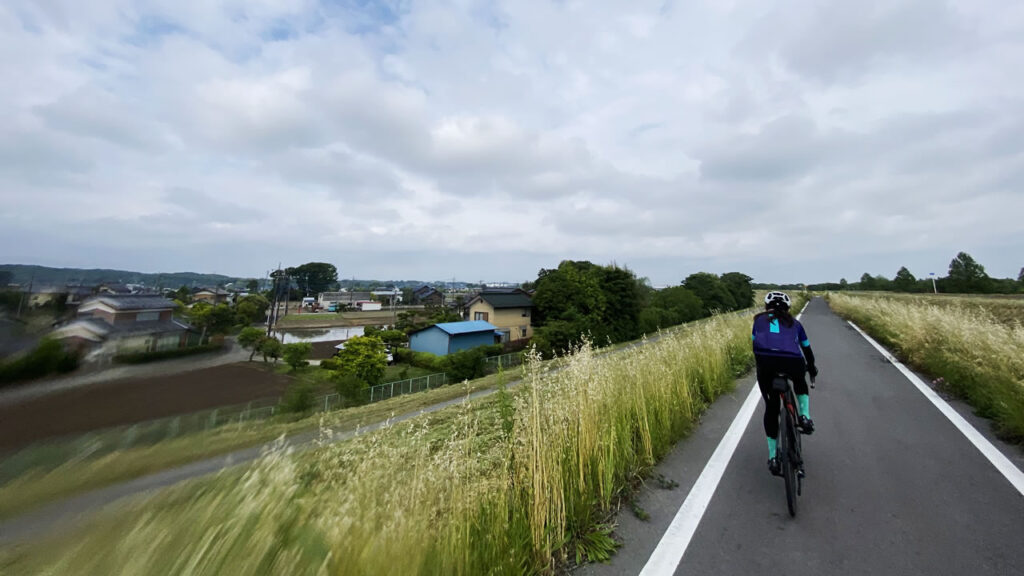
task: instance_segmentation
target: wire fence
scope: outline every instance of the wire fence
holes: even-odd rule
[[[104,429],[73,436],[38,442],[11,454],[4,455],[0,463],[0,485],[32,469],[51,470],[63,464],[101,456],[120,450],[151,445],[230,424],[267,420],[282,413],[281,400],[274,398]],[[431,390],[449,384],[449,377],[445,372],[371,386],[364,394],[365,402],[374,403],[398,396]],[[312,409],[314,413],[332,411],[354,405],[336,392],[315,398]],[[491,372],[522,364],[524,355],[522,351],[485,358],[486,371]]]
[[[486,368],[489,373],[497,372],[497,370],[520,365],[524,362],[525,353],[521,351],[496,356],[488,357],[484,360]]]

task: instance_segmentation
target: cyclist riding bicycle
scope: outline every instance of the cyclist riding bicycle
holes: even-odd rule
[[[812,434],[814,426],[809,414],[809,391],[804,375],[805,371],[810,373],[813,380],[818,374],[813,353],[803,326],[790,313],[791,298],[785,293],[772,291],[765,296],[765,312],[755,315],[752,330],[753,350],[756,362],[757,382],[765,402],[764,425],[769,451],[768,468],[773,475],[781,475],[780,464],[776,453],[780,404],[779,394],[773,392],[772,383],[776,375],[782,373],[791,379],[797,399],[799,415],[799,428],[805,434]]]

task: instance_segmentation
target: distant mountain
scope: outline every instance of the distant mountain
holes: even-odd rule
[[[27,286],[31,280],[36,286],[92,285],[104,283],[129,284],[137,284],[158,288],[178,288],[182,286],[221,286],[228,283],[244,282],[249,279],[221,275],[190,272],[162,273],[145,273],[121,270],[100,269],[58,268],[32,265],[10,264],[0,264],[0,289],[7,271],[12,275],[10,282]],[[418,280],[395,280],[349,279],[341,278],[338,284],[348,290],[367,290],[391,286],[402,288],[416,288],[425,284],[441,289],[452,289],[461,290],[476,284],[459,281],[443,280],[429,282]]]
[[[103,283],[136,284],[159,288],[177,288],[181,286],[216,286],[239,281],[239,278],[215,274],[206,274],[191,272],[161,273],[145,273],[121,270],[101,269],[55,268],[31,265],[9,264],[0,264],[0,276],[5,276],[4,271],[11,273],[11,282],[26,286],[30,281],[36,286],[95,285]]]

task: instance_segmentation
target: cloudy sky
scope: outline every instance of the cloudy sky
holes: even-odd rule
[[[1024,4],[999,0],[951,2],[932,0],[833,2],[741,0],[576,1],[168,0],[4,0],[0,13],[0,262],[259,276],[278,263],[332,262],[344,278],[527,281],[566,258],[625,265],[656,284],[674,284],[693,271],[743,271],[764,282],[855,280],[865,271],[892,277],[902,264],[919,276],[944,272],[957,251],[969,251],[995,277],[1017,276],[1024,259]]]

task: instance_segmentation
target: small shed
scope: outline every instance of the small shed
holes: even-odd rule
[[[441,356],[475,347],[494,344],[497,336],[496,327],[488,322],[484,321],[465,321],[461,322],[439,323],[409,334],[409,346],[411,350],[426,352]]]

